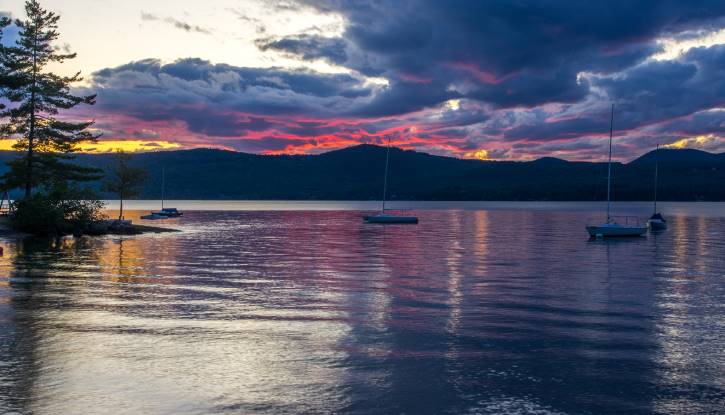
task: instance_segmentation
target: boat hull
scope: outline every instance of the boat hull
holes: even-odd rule
[[[591,237],[635,237],[644,235],[647,231],[647,227],[643,226],[631,226],[609,225],[602,225],[598,226],[586,226],[587,231]]]
[[[667,222],[660,220],[649,220],[648,222],[648,226],[650,230],[655,231],[662,230],[666,230],[667,228]]]
[[[153,214],[149,214],[151,215],[145,215],[140,217],[141,219],[146,220],[160,220],[167,219],[168,217],[161,215]]]
[[[363,218],[366,223],[389,224],[418,224],[418,218],[413,216],[406,216],[384,215],[374,215],[372,216],[364,216]]]
[[[160,211],[154,212],[151,213],[153,214],[170,218],[180,217],[183,216],[183,213],[174,208],[165,208]]]

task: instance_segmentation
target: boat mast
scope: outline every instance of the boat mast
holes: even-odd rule
[[[382,199],[382,211],[380,212],[384,213],[385,211],[386,199],[387,188],[388,174],[389,165],[390,147],[390,142],[391,138],[389,136],[388,139],[386,155],[386,161],[385,168],[384,183]]]
[[[614,104],[612,104],[611,112],[610,127],[609,149],[608,168],[607,196],[607,223],[610,223],[611,191],[611,182],[612,160],[612,148],[613,130],[614,108]]]
[[[659,155],[660,154],[656,153],[655,174],[654,198],[654,210],[653,214],[657,214],[657,207],[658,185],[658,175]],[[659,144],[657,144],[657,152],[659,149]]]
[[[165,189],[165,169],[166,168],[162,167],[162,179],[161,198],[161,206],[162,210],[164,209]]]

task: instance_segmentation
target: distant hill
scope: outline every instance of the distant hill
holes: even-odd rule
[[[715,154],[695,149],[659,149],[648,153],[629,163],[633,165],[644,163],[664,162],[685,163],[720,163],[725,162],[725,153],[719,154]]]
[[[378,200],[381,196],[386,148],[369,145],[360,145],[317,155],[285,156],[268,156],[209,149],[203,149],[142,153],[134,156],[133,164],[146,168],[151,173],[141,198],[155,199],[160,197],[161,165],[166,169],[166,197],[176,199],[218,199]],[[606,163],[571,162],[549,157],[530,162],[465,160],[391,148],[389,184],[389,198],[400,200],[601,200],[606,197]],[[613,198],[617,200],[647,200],[652,196],[654,161],[660,160],[660,199],[665,200],[725,200],[725,155],[692,150],[676,150],[664,149],[649,153],[628,164],[614,163],[613,168]],[[103,168],[112,162],[113,154],[80,154],[77,158],[80,163]],[[0,152],[0,172],[6,169],[4,162],[15,156],[10,152]]]

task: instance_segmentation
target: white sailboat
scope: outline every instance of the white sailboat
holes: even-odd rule
[[[658,171],[659,163],[658,158],[655,163],[655,169],[654,192],[654,203],[653,214],[647,222],[648,226],[651,231],[663,230],[667,229],[667,222],[664,218],[662,214],[658,212],[657,207],[658,185]],[[659,144],[656,149],[659,150]]]
[[[176,208],[167,208],[164,206],[165,200],[165,168],[162,167],[162,175],[161,198],[161,211],[151,212],[149,215],[141,216],[141,219],[150,220],[155,220],[171,218],[183,216],[183,213]]]
[[[414,216],[407,216],[395,215],[386,213],[386,204],[388,175],[390,152],[390,139],[388,139],[386,158],[384,182],[382,200],[382,205],[381,210],[378,214],[369,216],[364,216],[363,220],[368,223],[387,224],[418,224],[418,218]]]
[[[612,104],[610,127],[607,190],[607,201],[606,222],[599,225],[589,225],[585,227],[591,237],[622,237],[639,236],[644,235],[647,231],[647,227],[639,224],[636,218],[624,217],[619,217],[624,220],[624,224],[617,221],[618,218],[610,215],[611,207],[611,187],[612,155],[613,126],[614,116],[614,104]]]

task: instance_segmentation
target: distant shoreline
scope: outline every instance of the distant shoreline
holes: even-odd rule
[[[381,204],[380,200],[334,200],[320,199],[316,200],[298,199],[175,199],[163,201],[166,206],[179,207],[175,205],[208,203],[212,204],[254,204],[258,203],[275,204],[293,203],[298,204],[371,204]],[[459,204],[463,203],[472,204],[522,204],[537,203],[552,204],[563,203],[596,204],[607,203],[602,200],[589,200],[388,200],[385,204]],[[138,205],[148,206],[152,209],[160,208],[161,200],[149,199],[134,199],[132,200],[124,200],[124,210],[127,206]],[[663,200],[657,203],[682,203],[705,204],[725,204],[725,200],[719,201],[664,200]],[[623,200],[611,202],[617,204],[641,204],[652,203],[652,200]],[[106,204],[117,204],[120,200],[114,199],[101,199]]]
[[[148,172],[148,177],[140,193],[142,199],[160,199],[162,186],[162,165],[165,172],[164,186],[166,199],[187,200],[269,200],[374,202],[382,197],[384,169],[387,152],[384,148],[364,145],[308,156],[265,156],[216,150],[184,150],[134,154],[131,164]],[[423,201],[600,201],[606,200],[606,165],[601,163],[571,162],[550,157],[528,162],[463,160],[391,148],[388,200]],[[659,162],[658,199],[665,201],[725,201],[725,154],[715,154],[694,150],[657,150],[644,155],[628,164],[613,164],[612,198],[616,201],[633,200],[647,201],[654,195],[655,162]],[[105,169],[113,162],[113,154],[77,154],[76,162],[84,166]],[[99,182],[90,182],[89,186],[102,197],[112,198],[116,195],[103,192]],[[0,153],[0,174],[5,160],[11,155]],[[20,197],[21,193],[16,191],[10,195]]]
[[[195,212],[366,212],[378,211],[381,207],[380,201],[293,201],[261,200],[255,201],[245,200],[241,201],[193,200],[174,200],[165,202],[165,206],[177,208],[187,213],[184,217],[170,221],[180,220],[183,222],[193,220],[194,216],[189,214]],[[546,212],[569,211],[577,211],[590,212],[593,217],[604,213],[606,202],[578,201],[561,202],[549,201],[486,201],[482,202],[478,201],[391,201],[386,203],[386,208],[392,211],[399,210],[434,211],[438,210],[459,211],[483,211],[508,210]],[[689,202],[659,202],[658,206],[664,214],[692,216],[725,217],[725,202]],[[125,219],[131,219],[136,223],[147,223],[140,220],[140,216],[160,208],[160,201],[152,200],[133,200],[124,202]],[[652,201],[614,202],[612,206],[615,213],[645,217],[652,215]],[[118,202],[107,200],[106,212],[112,217]]]

